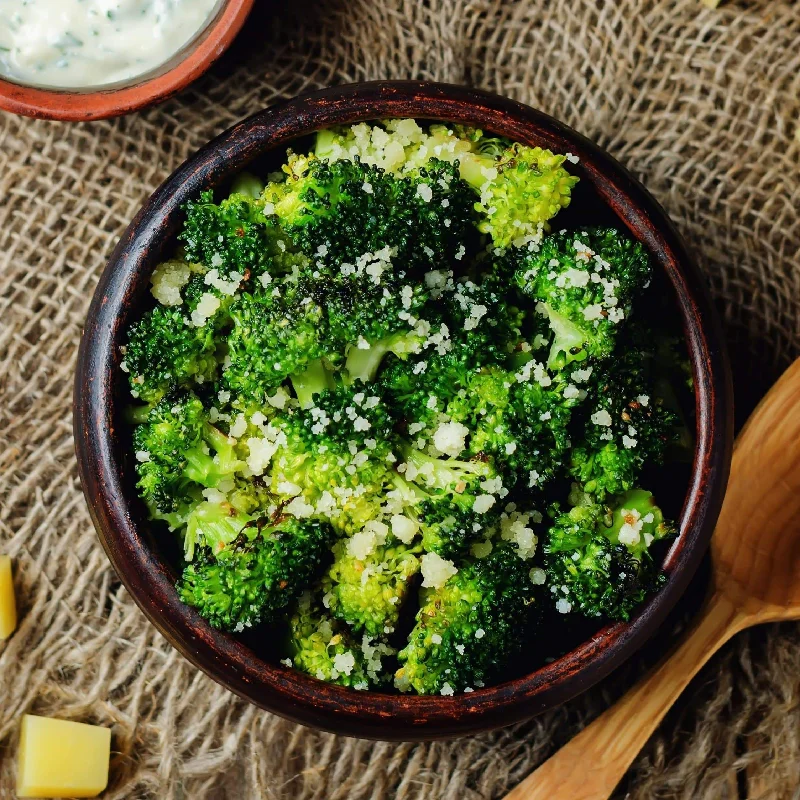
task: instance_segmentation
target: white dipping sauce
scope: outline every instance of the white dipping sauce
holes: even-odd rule
[[[201,32],[221,0],[0,0],[0,75],[14,81],[52,88],[80,88],[101,86],[128,80],[147,73],[165,63]]]

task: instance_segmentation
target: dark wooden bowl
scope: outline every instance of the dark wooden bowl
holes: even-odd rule
[[[164,64],[153,71],[120,84],[86,90],[40,88],[0,78],[0,109],[29,117],[71,121],[87,121],[124,115],[161,102],[183,89],[203,74],[225,51],[238,33],[252,9],[255,0],[225,0],[214,16],[197,36]]]
[[[584,137],[546,115],[508,99],[461,87],[419,82],[377,82],[327,89],[257,113],[217,138],[184,164],[156,191],[125,232],[104,270],[90,308],[79,354],[74,397],[74,432],[83,487],[99,537],[119,576],[145,614],[184,656],[224,686],[259,706],[299,722],[340,733],[378,739],[415,740],[448,737],[504,726],[552,707],[593,685],[626,659],[654,632],[691,580],[710,539],[725,490],[733,440],[729,370],[718,321],[702,278],[661,206],[619,164]],[[170,254],[182,219],[181,206],[205,188],[227,185],[237,172],[270,158],[269,151],[282,151],[294,140],[328,125],[389,117],[409,117],[467,123],[527,144],[579,155],[580,163],[574,168],[604,214],[626,228],[650,250],[674,316],[683,328],[694,373],[697,451],[676,505],[680,533],[664,559],[668,582],[629,623],[608,625],[550,664],[528,664],[515,679],[466,695],[423,697],[352,691],[321,682],[269,660],[269,641],[253,642],[214,630],[193,610],[180,602],[174,588],[175,570],[166,552],[154,544],[144,510],[134,491],[134,463],[122,411],[130,399],[119,366],[124,333],[148,302],[149,277],[156,264]]]

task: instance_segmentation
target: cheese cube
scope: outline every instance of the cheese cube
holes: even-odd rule
[[[18,757],[17,794],[20,798],[44,798],[63,797],[76,798],[95,797],[106,788],[108,781],[111,733],[110,729],[81,723],[29,715],[23,715]]]
[[[7,555],[0,555],[0,640],[7,639],[16,628],[17,620],[15,598],[12,579],[11,560]]]

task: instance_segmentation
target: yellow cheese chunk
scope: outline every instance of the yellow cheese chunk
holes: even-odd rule
[[[95,797],[108,785],[111,731],[106,728],[75,722],[28,715],[24,715],[22,721],[18,762],[17,793],[20,798],[46,798],[61,797],[76,798]]]
[[[0,640],[7,639],[16,628],[17,620],[15,598],[12,579],[11,560],[7,555],[0,555]]]

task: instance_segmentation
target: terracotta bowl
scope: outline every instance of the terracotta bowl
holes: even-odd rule
[[[101,541],[119,576],[145,614],[187,659],[229,689],[259,706],[297,721],[339,733],[379,739],[414,740],[455,736],[507,725],[555,706],[593,685],[629,657],[653,633],[688,585],[709,542],[726,486],[733,437],[729,372],[718,323],[704,281],[662,208],[632,176],[593,143],[547,115],[505,98],[461,87],[417,82],[377,82],[327,89],[257,113],[205,146],[158,189],[130,225],[110,258],[91,304],[79,354],[74,399],[74,430],[83,488]],[[171,254],[182,219],[181,205],[207,187],[224,187],[245,167],[262,173],[293,141],[327,125],[388,117],[408,117],[464,123],[528,144],[579,155],[580,187],[570,208],[580,217],[582,205],[628,229],[651,253],[670,315],[684,332],[693,369],[696,446],[693,463],[687,465],[674,508],[680,532],[663,560],[668,582],[631,621],[585,631],[556,661],[522,663],[513,679],[466,695],[423,697],[352,691],[324,683],[280,665],[268,635],[244,639],[212,629],[194,610],[180,603],[175,590],[176,567],[162,533],[157,543],[134,489],[135,477],[130,436],[121,414],[130,400],[119,364],[124,332],[150,302],[148,279],[157,263]]]
[[[69,121],[87,121],[124,115],[165,100],[190,84],[203,74],[227,49],[243,25],[253,6],[255,0],[225,0],[203,30],[167,62],[155,70],[126,82],[101,88],[81,90],[71,89],[45,89],[0,79],[0,109],[31,117]]]

